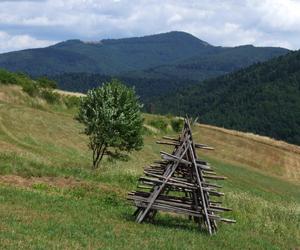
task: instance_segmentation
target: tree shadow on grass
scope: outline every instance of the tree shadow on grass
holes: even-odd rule
[[[195,232],[200,233],[204,235],[208,235],[207,231],[204,229],[199,227],[199,225],[192,220],[191,220],[187,217],[175,215],[169,215],[164,213],[160,213],[153,221],[146,221],[142,223],[149,224],[162,228],[171,229],[173,229],[171,230],[177,229],[190,232]],[[122,213],[122,218],[126,220],[127,221],[134,222],[135,220],[135,216],[131,214],[127,213]]]
[[[122,152],[116,151],[108,151],[106,152],[107,160],[110,162],[122,161],[125,162],[129,161],[130,158],[129,155]]]

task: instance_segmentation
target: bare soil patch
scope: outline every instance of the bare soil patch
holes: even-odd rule
[[[124,193],[124,190],[101,183],[90,182],[86,181],[78,180],[74,178],[70,177],[66,178],[62,177],[35,177],[25,178],[20,176],[14,175],[0,175],[0,184],[1,184],[18,187],[23,188],[31,188],[35,185],[40,184],[45,184],[49,186],[55,187],[63,189],[68,188],[80,187],[85,186],[94,185],[98,188],[102,190],[102,191],[109,192],[113,191],[117,193],[122,194]]]

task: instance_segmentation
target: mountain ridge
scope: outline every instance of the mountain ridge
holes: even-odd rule
[[[117,39],[103,39],[99,41],[82,41],[78,39],[67,40],[45,48],[30,49],[0,54],[0,67],[4,68],[11,71],[23,71],[32,76],[49,75],[55,75],[65,73],[77,73],[79,72],[112,75],[129,74],[128,72],[137,72],[144,73],[145,70],[160,66],[169,65],[175,77],[180,77],[173,65],[197,57],[200,64],[206,57],[206,62],[209,61],[212,66],[208,69],[208,73],[197,68],[190,70],[193,80],[201,73],[204,79],[216,74],[214,68],[218,63],[224,57],[229,59],[232,55],[238,58],[243,63],[237,62],[236,67],[243,67],[258,61],[264,61],[276,56],[287,53],[289,50],[283,48],[265,47],[247,47],[243,46],[245,51],[239,55],[240,47],[228,47],[214,46],[188,33],[179,31],[170,32],[140,37],[125,38]],[[159,79],[165,74],[157,72]],[[242,61],[243,57],[247,58],[246,63]]]
[[[199,42],[201,42],[203,46],[208,46],[217,47],[212,45],[205,41],[204,41],[193,35],[183,31],[171,31],[169,32],[161,33],[149,35],[139,36],[130,37],[118,38],[106,38],[98,40],[91,40],[71,39],[65,40],[49,46],[50,47],[55,47],[60,44],[71,43],[81,43],[88,44],[103,45],[108,44],[123,43],[135,41],[138,42],[153,42],[157,41],[157,39],[161,42],[168,42],[174,40],[174,38],[180,39],[184,38],[192,40]]]

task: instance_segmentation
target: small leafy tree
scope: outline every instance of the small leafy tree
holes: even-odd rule
[[[93,152],[93,169],[98,168],[100,162],[105,154],[109,152],[108,149],[114,149],[115,152],[124,151],[129,152],[133,150],[140,150],[143,144],[142,129],[143,121],[140,110],[142,106],[139,102],[134,90],[125,86],[117,80],[112,80],[101,87],[88,91],[87,96],[81,99],[77,120],[85,125],[85,134],[89,136],[89,146]]]

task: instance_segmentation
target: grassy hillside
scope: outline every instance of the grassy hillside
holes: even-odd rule
[[[201,121],[208,124],[244,131],[249,131],[258,134],[266,135],[274,138],[283,140],[300,145],[300,51],[296,51],[280,57],[276,58],[264,63],[260,63],[234,73],[210,80],[204,82],[179,91],[175,94],[162,97],[150,105],[152,110],[160,113],[187,114],[200,117]]]
[[[50,105],[40,98],[32,98],[21,91],[20,87],[0,85],[0,240],[2,249],[40,248],[91,249],[267,249],[294,249],[300,246],[299,228],[300,224],[299,166],[299,147],[251,135],[205,126],[194,126],[195,140],[216,147],[214,152],[198,152],[216,166],[217,172],[228,176],[229,180],[224,182],[225,204],[234,209],[228,216],[237,220],[235,225],[222,224],[217,235],[210,237],[205,233],[200,231],[184,217],[167,214],[160,214],[154,224],[136,224],[132,215],[134,209],[126,202],[126,193],[136,187],[138,177],[143,173],[142,167],[159,157],[159,150],[171,150],[157,145],[154,142],[164,134],[174,134],[169,124],[171,118],[145,115],[145,147],[139,152],[132,153],[126,161],[113,162],[105,159],[99,171],[90,171],[90,153],[87,149],[87,138],[80,132],[82,128],[73,118],[75,110],[60,104]],[[158,120],[164,120],[167,126],[156,126]]]

